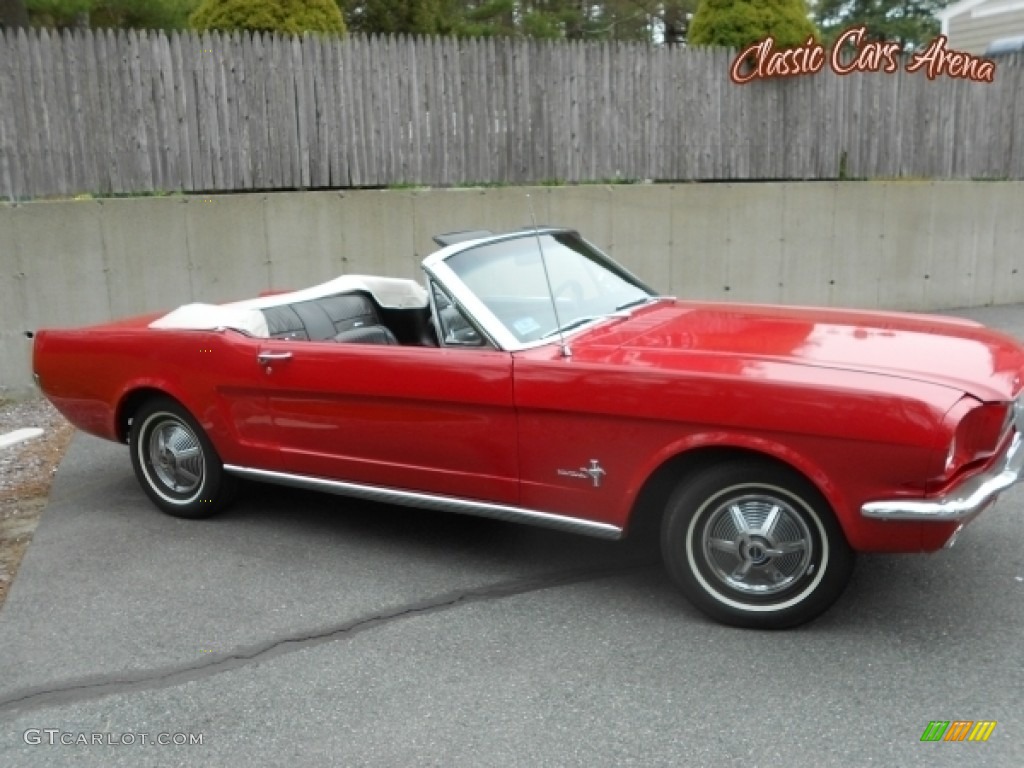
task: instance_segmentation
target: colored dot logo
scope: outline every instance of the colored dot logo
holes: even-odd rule
[[[962,742],[964,741],[987,742],[997,724],[997,721],[930,721],[919,741],[925,742],[952,741]]]

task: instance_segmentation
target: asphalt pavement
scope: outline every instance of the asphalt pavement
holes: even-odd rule
[[[606,542],[501,522],[377,505],[279,488],[251,486],[231,511],[208,521],[186,522],[162,515],[147,501],[131,473],[127,448],[78,434],[56,475],[50,501],[0,617],[0,766],[912,766],[1024,766],[1024,487],[1011,490],[963,534],[955,548],[932,555],[864,556],[839,604],[812,625],[786,632],[754,632],[718,626],[690,607],[670,584],[651,545]],[[923,731],[934,720],[989,720],[998,723],[986,743],[921,742]],[[1024,337],[1024,306],[959,311]]]

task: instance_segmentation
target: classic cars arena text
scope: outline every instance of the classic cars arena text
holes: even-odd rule
[[[828,65],[838,76],[859,72],[874,72],[895,73],[900,67],[901,46],[897,41],[866,41],[867,27],[859,26],[843,31],[829,51],[811,37],[802,45],[790,48],[777,48],[774,38],[770,36],[747,47],[738,54],[730,68],[730,78],[735,84],[746,84],[758,79],[799,76],[818,73]],[[994,82],[996,64],[991,60],[948,48],[946,35],[939,35],[921,50],[910,55],[905,66],[907,73],[923,72],[931,81],[942,76],[988,83]]]

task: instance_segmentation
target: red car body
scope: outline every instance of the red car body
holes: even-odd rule
[[[1016,406],[1024,375],[1024,350],[1016,340],[968,321],[919,315],[651,299],[627,312],[610,313],[570,332],[523,348],[357,344],[256,337],[232,328],[192,329],[151,328],[158,314],[75,330],[41,330],[35,336],[34,369],[43,392],[74,425],[101,438],[126,442],[136,410],[154,395],[171,398],[194,418],[228,471],[267,480],[367,495],[380,488],[385,499],[443,507],[445,498],[478,504],[459,510],[504,516],[614,538],[626,532],[645,506],[663,507],[675,477],[688,467],[738,456],[764,457],[801,475],[826,499],[850,548],[863,552],[914,552],[940,549],[1018,474]],[[982,496],[965,503],[961,497],[984,485]]]

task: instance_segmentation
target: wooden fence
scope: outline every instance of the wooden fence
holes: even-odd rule
[[[641,180],[831,179],[839,177],[1024,178],[1024,68],[1020,58],[999,60],[993,85],[915,73],[836,75],[827,70],[817,74],[736,86],[728,77],[732,53],[618,43],[555,43],[513,39],[345,38],[115,32],[47,32],[0,32],[0,197],[14,199],[82,193],[330,188],[394,185],[436,185]]]

